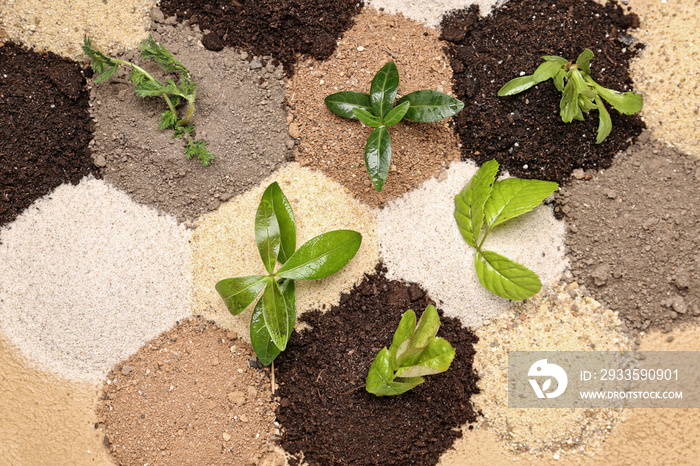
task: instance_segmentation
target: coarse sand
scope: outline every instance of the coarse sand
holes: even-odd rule
[[[697,0],[670,0],[666,1],[634,0],[629,3],[640,18],[641,28],[632,31],[632,35],[646,46],[630,64],[630,69],[636,88],[644,96],[644,106],[641,114],[654,136],[687,153],[700,157],[700,140],[697,135],[700,130],[700,71],[697,64],[700,59],[700,11]]]
[[[3,23],[7,36],[12,40],[33,48],[39,52],[50,51],[77,61],[87,61],[80,48],[85,33],[94,38],[100,38],[104,51],[109,53],[134,47],[147,36],[146,32],[150,23],[149,11],[155,4],[155,0],[120,0],[116,1],[96,0],[71,0],[51,1],[49,6],[45,0],[6,0],[0,3],[0,19]]]
[[[454,218],[454,196],[460,192],[478,170],[475,162],[454,162],[441,179],[431,179],[415,190],[392,202],[377,214],[381,256],[388,269],[387,277],[419,283],[449,316],[460,318],[463,324],[476,327],[510,308],[510,301],[493,295],[482,286],[477,277],[474,264],[475,249],[467,244],[461,235]],[[544,284],[558,280],[567,265],[564,246],[565,224],[554,219],[550,206],[540,206],[530,212],[503,224],[491,232],[485,244],[485,249],[494,251],[524,265],[537,273]]]
[[[0,337],[0,465],[32,465],[49,464],[58,466],[113,465],[102,445],[102,436],[93,428],[98,419],[95,413],[97,389],[96,385],[63,380],[32,366],[4,337]]]
[[[401,14],[407,17],[425,24],[430,27],[438,27],[444,14],[449,11],[464,8],[474,4],[478,5],[482,16],[486,16],[493,9],[507,0],[413,0],[409,1],[401,0],[367,0],[365,5],[392,14]]]
[[[320,280],[296,281],[297,314],[313,309],[325,309],[338,303],[341,293],[349,290],[362,280],[365,273],[372,274],[379,259],[376,225],[372,211],[352,197],[347,190],[319,172],[291,163],[250,191],[225,203],[216,211],[202,217],[197,223],[192,245],[192,255],[194,288],[193,305],[195,314],[214,320],[221,326],[234,331],[244,340],[249,342],[250,309],[236,316],[230,314],[214,287],[218,281],[227,278],[265,273],[254,238],[254,223],[256,211],[262,194],[266,187],[274,181],[278,182],[293,209],[297,227],[297,248],[315,236],[336,229],[352,229],[360,232],[363,237],[361,246],[355,257],[339,272]]]
[[[319,169],[332,178],[348,188],[353,195],[371,206],[378,206],[412,189],[427,179],[439,174],[447,164],[460,157],[457,138],[451,126],[451,119],[433,123],[402,122],[389,128],[392,151],[392,162],[386,183],[381,193],[377,193],[372,186],[364,161],[364,149],[371,130],[358,121],[343,118],[334,114],[324,106],[324,98],[332,93],[349,90],[369,93],[372,79],[379,69],[391,60],[395,61],[399,74],[399,96],[418,90],[429,89],[451,94],[452,71],[436,31],[404,17],[384,14],[371,9],[365,9],[355,19],[355,25],[343,35],[333,56],[322,62],[310,60],[298,63],[294,77],[288,84],[287,97],[294,119],[290,124],[290,136],[300,139],[296,158],[303,165]]]
[[[171,217],[159,215],[154,209],[136,204],[125,194],[99,180],[87,178],[76,186],[63,185],[31,206],[6,229],[0,233],[0,328],[26,356],[48,369],[66,378],[94,381],[101,379],[112,366],[135,352],[143,343],[171,326],[178,319],[191,314],[190,303],[189,248],[190,232]]]

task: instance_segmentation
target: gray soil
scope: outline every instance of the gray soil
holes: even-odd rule
[[[573,278],[587,287],[595,298],[619,313],[633,333],[651,328],[670,331],[675,323],[697,321],[700,314],[700,232],[700,161],[691,156],[684,155],[651,139],[647,133],[642,133],[638,142],[616,158],[612,167],[591,177],[584,176],[561,191],[562,210],[569,228],[567,240]]]
[[[96,164],[105,167],[104,179],[127,192],[138,202],[154,206],[177,217],[180,221],[191,220],[218,207],[220,203],[255,186],[283,163],[294,141],[289,138],[284,105],[284,78],[281,66],[276,67],[262,58],[249,57],[246,53],[227,48],[218,53],[203,49],[199,30],[172,24],[172,18],[155,25],[154,38],[164,44],[190,71],[194,81],[198,84],[195,119],[196,138],[209,141],[208,149],[216,156],[214,162],[206,168],[197,160],[185,160],[183,139],[172,139],[173,132],[158,130],[160,115],[167,107],[162,97],[145,99],[135,95],[126,69],[106,82],[95,84],[91,92],[94,118],[96,122],[95,138],[91,144]],[[135,62],[163,81],[168,78],[153,61],[143,62],[137,49],[128,52],[120,58]]]

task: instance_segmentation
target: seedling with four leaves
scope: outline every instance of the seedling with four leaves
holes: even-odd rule
[[[277,182],[273,182],[263,193],[255,218],[255,238],[260,256],[268,275],[255,275],[225,279],[218,282],[215,287],[230,312],[235,315],[254,305],[250,326],[250,335],[253,348],[262,364],[269,365],[285,348],[292,333],[296,318],[295,280],[310,280],[323,278],[336,272],[346,265],[355,255],[361,245],[362,237],[360,233],[350,230],[336,230],[319,235],[296,249],[296,225],[292,208]],[[275,271],[278,262],[282,265]]]
[[[132,69],[129,79],[135,86],[135,93],[140,97],[154,97],[161,96],[167,104],[168,108],[161,116],[160,130],[173,129],[175,137],[181,138],[186,137],[185,155],[188,160],[196,156],[204,166],[209,165],[214,157],[205,147],[209,144],[203,140],[193,140],[192,135],[194,131],[192,120],[194,115],[197,84],[192,82],[190,74],[186,67],[171,54],[162,44],[158,43],[150,36],[140,44],[142,58],[155,60],[164,70],[172,72],[180,72],[179,85],[171,78],[164,84],[156,79],[144,69],[133,63],[108,56],[93,47],[91,39],[86,36],[82,48],[85,54],[92,59],[92,69],[96,74],[95,83],[99,83],[108,79],[117,73],[120,65],[125,65]],[[181,119],[176,108],[184,101],[188,104],[185,116]]]
[[[535,71],[533,75],[528,75],[516,78],[505,84],[498,92],[498,96],[508,96],[517,94],[551,78],[557,90],[562,93],[560,104],[560,115],[564,123],[571,123],[574,119],[583,121],[583,112],[587,113],[594,109],[598,109],[599,121],[596,144],[599,144],[605,140],[612,130],[612,120],[603,102],[605,100],[622,114],[631,115],[641,111],[643,104],[643,100],[641,96],[632,92],[620,92],[605,88],[596,83],[590,76],[590,60],[595,56],[590,49],[585,49],[573,63],[559,56],[543,56],[544,62]]]
[[[399,76],[396,64],[392,61],[382,67],[373,78],[370,88],[370,94],[353,91],[344,91],[327,96],[324,101],[326,106],[337,115],[347,118],[359,120],[366,125],[375,128],[370,135],[365,147],[365,164],[375,189],[378,193],[383,189],[391,164],[392,152],[390,136],[387,128],[398,123],[403,119],[418,122],[436,122],[449,117],[461,111],[464,106],[463,102],[438,91],[428,90],[417,91],[402,97],[394,108],[399,85]]]
[[[423,376],[444,372],[450,367],[455,355],[455,349],[444,339],[436,336],[440,323],[439,316],[434,306],[429,305],[416,325],[416,314],[411,309],[404,313],[394,335],[392,343],[388,350],[385,346],[376,356],[370,368],[366,381],[366,390],[378,396],[391,396],[401,394],[424,382]]]
[[[556,182],[511,178],[495,181],[499,166],[495,159],[484,163],[466,186],[455,198],[455,218],[461,234],[468,244],[476,248],[475,263],[477,275],[482,285],[491,292],[501,297],[512,300],[522,300],[528,298],[540,291],[542,285],[537,274],[524,266],[492,251],[482,250],[483,245],[490,232],[498,225],[532,210],[559,188]]]

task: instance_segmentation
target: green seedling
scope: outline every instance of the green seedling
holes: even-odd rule
[[[411,310],[405,311],[394,335],[392,343],[389,349],[385,347],[377,354],[370,368],[366,381],[366,390],[378,396],[391,396],[401,394],[424,382],[423,376],[444,372],[450,367],[455,355],[455,350],[446,339],[436,337],[440,322],[439,316],[434,306],[429,305],[416,325],[416,314]]]
[[[135,93],[140,97],[154,97],[161,96],[167,104],[168,108],[161,114],[160,130],[170,129],[174,130],[174,137],[186,139],[185,155],[188,160],[196,156],[204,166],[209,165],[214,157],[206,148],[208,143],[203,140],[193,140],[192,135],[194,131],[192,120],[194,115],[197,84],[192,82],[190,74],[186,67],[171,54],[164,46],[157,42],[150,36],[140,44],[142,58],[155,60],[165,71],[180,73],[179,84],[170,79],[164,84],[156,79],[144,69],[133,63],[108,56],[93,47],[91,39],[86,36],[82,48],[84,52],[92,60],[91,67],[96,74],[95,83],[99,83],[108,79],[116,74],[121,65],[131,67],[130,80],[135,86]],[[186,100],[187,107],[184,118],[179,118],[177,107]]]
[[[612,120],[603,102],[604,99],[621,114],[631,115],[641,111],[643,104],[642,96],[629,91],[623,93],[602,87],[591,78],[590,60],[595,56],[590,49],[585,49],[579,56],[575,63],[558,56],[543,56],[544,61],[533,74],[516,78],[504,85],[498,92],[498,96],[508,96],[517,94],[551,78],[557,90],[562,93],[560,104],[560,115],[563,122],[570,123],[575,119],[580,121],[584,119],[583,114],[596,108],[599,116],[596,144],[603,142],[612,131]]]
[[[326,106],[334,113],[345,118],[356,119],[368,126],[375,128],[370,135],[365,147],[365,159],[366,167],[375,190],[379,192],[383,189],[391,164],[392,150],[388,127],[395,125],[404,119],[417,122],[436,122],[454,115],[464,108],[463,102],[440,92],[429,90],[417,91],[404,96],[394,105],[399,85],[399,76],[396,64],[392,61],[382,67],[374,77],[370,87],[370,94],[353,91],[344,91],[327,96],[324,101]]]
[[[336,230],[319,235],[296,249],[296,225],[292,208],[277,182],[273,182],[263,193],[255,218],[255,238],[260,256],[268,275],[255,275],[225,279],[218,282],[215,287],[231,314],[237,315],[246,309],[254,306],[250,326],[250,335],[253,348],[262,364],[269,365],[286,346],[292,333],[296,318],[295,280],[310,280],[323,278],[336,272],[346,265],[355,255],[361,245],[362,237],[360,233],[350,230]],[[282,265],[275,271],[278,262]]]
[[[476,248],[475,263],[477,275],[482,285],[491,292],[501,297],[512,300],[521,300],[529,298],[540,291],[542,285],[537,274],[522,265],[494,252],[482,249],[484,242],[493,228],[509,220],[532,210],[559,188],[556,182],[511,178],[495,181],[499,166],[495,159],[484,163],[467,185],[455,198],[455,217],[461,234],[468,244]]]

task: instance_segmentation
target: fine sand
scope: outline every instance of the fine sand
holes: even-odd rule
[[[423,23],[431,27],[438,27],[443,15],[451,10],[464,8],[474,4],[478,5],[482,16],[488,15],[493,8],[500,4],[505,3],[505,0],[414,0],[410,1],[400,0],[366,0],[365,4],[378,10],[393,14],[401,14],[407,17]]]

